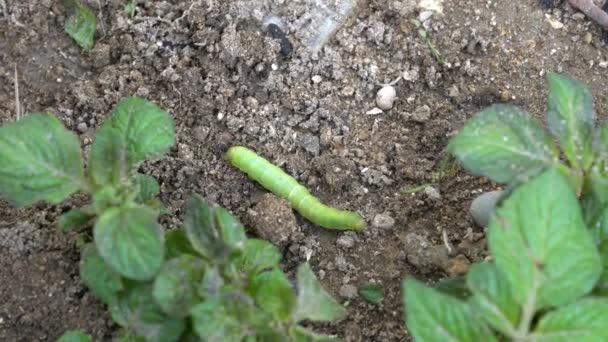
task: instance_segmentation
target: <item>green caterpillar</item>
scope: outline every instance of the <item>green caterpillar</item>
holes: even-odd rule
[[[276,195],[280,197],[288,200],[292,207],[304,217],[317,225],[330,229],[343,230],[363,230],[366,226],[366,222],[359,214],[350,211],[333,208],[324,204],[310,193],[308,189],[298,183],[294,178],[290,176],[281,169],[262,157],[257,155],[254,151],[242,146],[233,146],[227,151],[226,156],[228,160],[233,166],[246,173],[251,178]]]

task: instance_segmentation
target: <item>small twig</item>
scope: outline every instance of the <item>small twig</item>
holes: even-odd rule
[[[21,110],[19,92],[19,88],[18,71],[17,66],[15,63],[14,70],[14,84],[15,100],[16,120],[18,122],[21,118]]]
[[[567,0],[573,7],[578,9],[591,19],[600,25],[605,30],[603,31],[608,31],[608,13],[605,12],[599,7],[594,4],[593,0]]]
[[[452,255],[453,251],[453,248],[448,238],[446,230],[442,228],[441,230],[442,238],[445,247],[446,247],[448,254],[448,255]]]

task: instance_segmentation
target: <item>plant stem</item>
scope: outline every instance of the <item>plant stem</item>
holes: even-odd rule
[[[529,336],[528,335],[530,328],[536,309],[538,288],[540,287],[540,278],[538,274],[539,270],[535,268],[533,283],[533,288],[522,308],[522,316],[518,327],[513,338],[513,342],[523,342],[527,340]]]
[[[569,3],[574,7],[578,9],[601,26],[602,26],[605,31],[608,31],[608,13],[605,12],[600,8],[594,4],[593,0],[568,0]]]

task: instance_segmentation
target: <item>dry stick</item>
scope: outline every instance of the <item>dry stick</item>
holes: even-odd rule
[[[17,66],[15,63],[14,70],[14,83],[15,99],[16,117],[16,121],[19,121],[21,118],[21,112],[19,96],[19,90],[18,71]]]
[[[608,31],[608,13],[604,12],[602,9],[594,4],[593,0],[568,0],[569,3],[574,7],[578,9],[601,26],[606,31]]]

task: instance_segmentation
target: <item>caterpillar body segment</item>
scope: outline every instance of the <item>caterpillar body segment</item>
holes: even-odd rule
[[[366,226],[366,222],[359,214],[350,211],[333,208],[324,204],[310,193],[307,188],[298,183],[296,179],[287,174],[283,170],[257,154],[253,151],[243,146],[233,146],[227,151],[226,156],[229,162],[235,167],[245,173],[251,178],[276,195],[287,200],[298,213],[315,224],[329,229],[342,230],[363,230]]]

